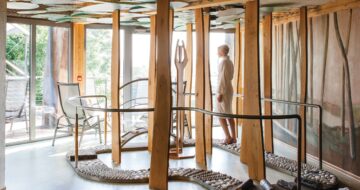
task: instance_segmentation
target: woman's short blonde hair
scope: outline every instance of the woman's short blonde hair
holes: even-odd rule
[[[222,45],[218,47],[218,51],[222,51],[226,56],[229,52],[229,46],[225,44],[223,45]]]

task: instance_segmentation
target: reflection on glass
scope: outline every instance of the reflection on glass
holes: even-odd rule
[[[110,67],[111,69],[112,33],[112,29],[87,29],[86,32],[86,94],[96,94],[107,95],[109,98],[111,93],[110,87],[111,89],[111,72]]]
[[[36,59],[35,82],[35,94],[36,116],[36,128],[34,136],[37,139],[52,137],[55,129],[57,117],[62,114],[58,99],[57,82],[67,82],[68,80],[69,45],[69,29],[65,28],[44,26],[36,26]]]
[[[6,143],[11,143],[29,140],[29,84],[30,42],[30,25],[7,23],[6,50],[6,106],[5,110],[6,122],[5,128],[6,138]]]

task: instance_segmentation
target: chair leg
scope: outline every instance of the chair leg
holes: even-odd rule
[[[97,118],[97,122],[99,135],[100,144],[102,144],[101,130],[101,127],[99,118]]]
[[[28,124],[26,110],[24,114],[25,114],[25,122],[26,128],[26,132],[29,132],[29,125]]]
[[[13,119],[11,119],[10,128],[10,132],[12,132],[13,124]]]
[[[84,131],[85,127],[84,128],[85,124],[86,123],[84,123],[82,128],[80,129],[82,129],[81,132],[79,144],[79,148],[81,146],[82,138],[83,140],[84,133],[85,129]]]
[[[55,141],[58,128],[60,120],[60,118],[57,119],[56,127],[54,133],[53,141],[52,142],[52,146],[56,145],[55,144]]]

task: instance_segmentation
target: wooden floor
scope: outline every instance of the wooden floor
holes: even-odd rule
[[[49,190],[94,189],[142,189],[148,189],[148,184],[133,185],[135,184],[125,185],[99,183],[86,180],[76,175],[64,158],[67,151],[73,147],[73,139],[69,137],[58,139],[55,147],[51,147],[51,141],[46,141],[10,147],[6,148],[6,183],[7,189],[14,190],[32,189],[37,190]],[[246,165],[241,164],[238,156],[216,148],[214,148],[212,156],[208,156],[208,165],[211,170],[223,172],[241,180],[244,180],[248,178]],[[123,152],[122,163],[118,168],[125,169],[142,169],[150,167],[150,154],[146,151],[138,151],[134,152]],[[169,189],[204,189],[200,186],[192,183],[178,182],[170,182]],[[194,159],[178,160],[170,160],[170,167],[197,167]],[[268,179],[274,183],[279,179],[294,180],[291,177],[271,169],[267,169]],[[110,167],[112,167],[111,154],[103,154],[98,157]],[[88,135],[84,140],[84,146],[88,146],[97,142],[97,139],[92,135]],[[194,148],[186,148],[186,151],[194,152]]]

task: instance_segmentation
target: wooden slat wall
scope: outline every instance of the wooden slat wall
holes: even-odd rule
[[[82,95],[83,94],[85,89],[85,40],[85,25],[83,24],[77,23],[73,23],[72,37],[73,39],[73,76],[72,81],[76,83],[79,83],[80,87],[80,91]]]
[[[260,115],[261,113],[260,91],[259,52],[259,1],[257,0],[246,2],[245,17],[245,54],[244,77],[244,114],[249,114]],[[262,144],[262,140],[261,131],[262,129],[260,120],[243,120],[242,143],[240,161],[247,163],[249,172],[249,177],[259,181],[265,178],[264,151]]]
[[[301,81],[300,98],[300,102],[302,103],[306,103],[307,99],[307,79],[308,51],[307,52],[308,44],[308,33],[307,24],[308,20],[307,13],[307,7],[304,7],[300,8],[300,44],[301,51],[300,68]],[[301,153],[303,162],[306,162],[306,109],[304,106],[300,106],[302,107],[299,107],[299,113],[302,119],[302,124],[301,128],[302,134],[302,140],[301,138],[302,148]]]
[[[235,47],[234,52],[235,56],[234,63],[234,74],[233,85],[234,93],[240,94],[241,92],[241,86],[242,82],[241,75],[242,66],[241,57],[241,35],[240,22],[235,23]],[[236,114],[240,114],[243,112],[241,111],[242,105],[242,97],[234,97],[233,99],[232,106],[233,112]],[[238,136],[238,128],[240,124],[241,119],[237,119],[235,120],[236,132],[236,136]]]
[[[204,47],[204,36],[203,9],[196,9],[195,12],[196,36],[197,55],[196,66],[195,89],[196,96],[195,99],[195,103],[197,108],[204,109],[205,107],[205,65],[204,54],[205,56]],[[195,114],[196,140],[195,146],[196,154],[196,161],[201,165],[206,167],[206,158],[205,135],[205,118],[204,114],[198,112]]]
[[[187,25],[186,23],[186,33],[187,37],[186,42],[186,49],[188,58],[188,62],[185,68],[185,79],[187,82],[187,84],[185,92],[187,93],[191,93],[192,89],[192,84],[193,64],[193,27],[192,23],[188,23]],[[186,111],[186,114],[187,122],[191,129],[192,124],[192,120],[191,111]],[[185,105],[186,107],[190,107],[191,105],[191,96],[189,95],[187,96],[185,96]],[[192,137],[192,130],[190,130],[190,137]]]
[[[210,16],[208,12],[203,16],[204,24],[204,54],[205,74],[205,109],[211,111],[212,111],[213,106],[212,99],[212,92],[210,76],[210,59],[209,51],[210,33]],[[213,119],[212,115],[205,115],[205,137],[206,149],[206,153],[211,154],[212,152],[212,133]]]
[[[0,56],[0,95],[1,97],[5,97],[5,74],[6,58],[5,60],[6,50],[5,43],[3,42],[6,42],[6,24],[7,20],[6,5],[7,1],[0,1],[0,43]],[[0,103],[0,157],[0,189],[5,189],[5,126],[5,98],[1,98]]]
[[[155,99],[156,93],[155,95],[156,89],[156,16],[154,15],[150,17],[150,55],[149,70],[148,91],[148,95],[149,99],[148,101],[148,105],[150,108],[154,107],[155,103]],[[148,116],[148,150],[151,151],[152,149],[152,142],[154,123],[154,113],[149,111]]]
[[[272,14],[268,14],[270,15],[265,16],[263,23],[263,46],[264,66],[264,94],[265,98],[272,98]],[[269,152],[273,152],[273,126],[272,120],[265,120],[264,123],[264,135],[265,151]],[[272,103],[270,102],[266,102],[265,100],[265,107],[264,114],[267,115],[272,115]]]
[[[113,23],[112,28],[113,32],[112,37],[112,52],[111,75],[111,108],[119,108],[120,101],[119,96],[120,73],[120,10],[115,10],[112,14]],[[120,113],[112,113],[112,159],[115,164],[120,164],[121,160],[121,149],[120,142],[121,144],[120,127]]]
[[[157,56],[156,61],[156,93],[154,119],[155,124],[153,131],[152,151],[151,158],[150,172],[149,187],[152,189],[167,189],[168,185],[168,165],[170,136],[171,116],[171,110],[172,100],[171,87],[170,62],[170,48],[169,15],[169,0],[163,0],[157,2],[156,32],[157,36],[156,42],[157,48],[156,52]]]

